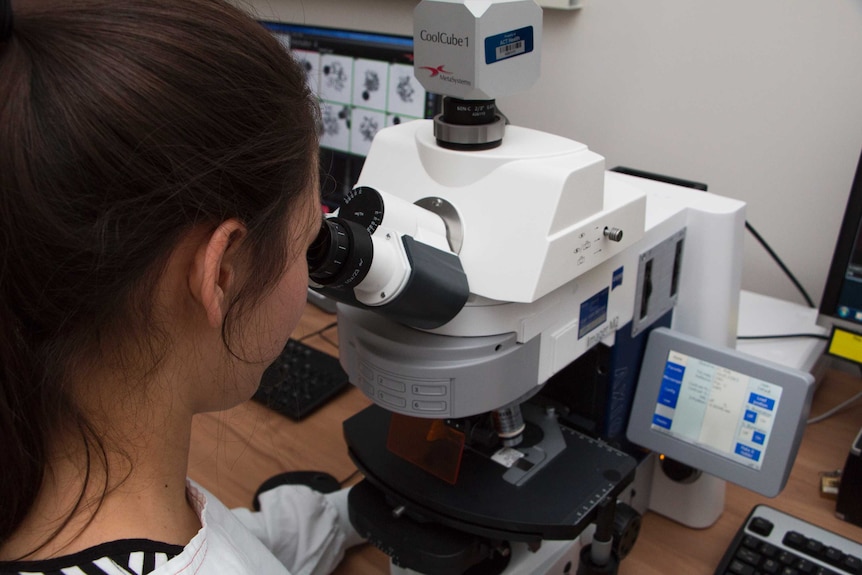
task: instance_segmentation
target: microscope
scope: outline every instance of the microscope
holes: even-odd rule
[[[604,158],[581,143],[559,136],[508,124],[494,100],[529,87],[539,75],[542,11],[532,0],[422,0],[415,10],[415,74],[426,89],[445,96],[442,113],[432,120],[418,120],[383,129],[376,135],[357,183],[338,211],[325,220],[308,256],[312,288],[338,301],[339,358],[351,381],[375,403],[343,423],[350,455],[365,477],[350,493],[351,521],[359,531],[391,557],[392,574],[612,573],[637,536],[638,514],[648,503],[633,501],[632,484],[643,471],[646,452],[626,442],[624,428],[646,335],[656,326],[668,326],[722,345],[734,346],[745,206],[735,200],[606,170]]]

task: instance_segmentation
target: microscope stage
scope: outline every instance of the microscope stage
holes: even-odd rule
[[[566,447],[525,482],[515,486],[503,477],[508,468],[469,448],[464,450],[458,480],[453,486],[394,454],[386,448],[391,413],[377,406],[371,406],[344,422],[344,432],[351,456],[368,481],[387,495],[394,507],[403,506],[406,515],[429,520],[447,527],[481,536],[509,541],[567,540],[576,538],[594,519],[597,505],[606,497],[615,497],[634,477],[636,462],[631,456],[564,426],[559,426]]]

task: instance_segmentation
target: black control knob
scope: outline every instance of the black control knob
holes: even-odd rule
[[[636,510],[627,504],[621,502],[617,502],[614,520],[614,550],[621,560],[625,558],[633,548],[636,541],[639,535],[642,521],[641,516]]]

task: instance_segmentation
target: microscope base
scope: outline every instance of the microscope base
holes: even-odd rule
[[[535,552],[530,550],[526,544],[521,543],[513,544],[511,551],[511,560],[503,572],[504,575],[569,575],[577,572],[579,564],[579,557],[582,546],[580,539],[569,541],[544,541],[541,548]],[[419,572],[390,563],[390,575],[425,575]]]

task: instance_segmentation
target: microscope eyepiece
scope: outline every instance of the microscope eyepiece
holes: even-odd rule
[[[373,256],[373,246],[370,234],[359,224],[339,218],[328,218],[323,220],[317,236],[307,251],[307,259],[310,279],[319,285],[335,289],[351,288],[361,282],[367,275]]]

